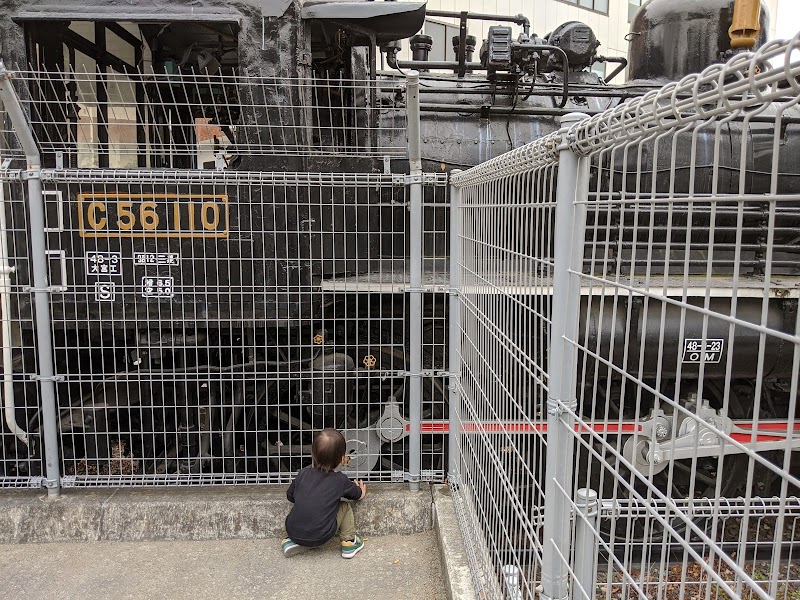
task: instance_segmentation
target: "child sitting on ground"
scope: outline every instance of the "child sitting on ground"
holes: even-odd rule
[[[364,547],[363,538],[356,533],[353,513],[350,503],[344,500],[361,500],[366,494],[366,485],[360,480],[352,481],[344,474],[334,470],[346,462],[346,442],[343,435],[335,429],[327,428],[316,435],[312,443],[312,465],[301,470],[288,488],[287,497],[294,505],[286,519],[282,549],[285,556],[289,557],[327,542],[338,532],[341,544],[341,554],[343,558],[351,558]]]

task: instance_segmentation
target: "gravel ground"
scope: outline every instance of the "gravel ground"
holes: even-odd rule
[[[282,556],[278,540],[227,540],[223,541],[118,543],[114,542],[0,545],[0,588],[6,598],[138,598],[157,598],[296,599],[359,598],[364,600],[417,599],[442,600],[446,598],[435,534],[430,531],[415,535],[369,537],[364,548],[353,560],[341,559],[337,541],[289,559]]]

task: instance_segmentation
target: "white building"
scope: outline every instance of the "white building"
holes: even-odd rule
[[[543,37],[561,24],[570,21],[581,21],[592,28],[601,45],[597,53],[604,56],[618,56],[627,57],[628,43],[624,38],[629,32],[630,23],[643,0],[428,0],[428,10],[467,11],[481,13],[512,15],[522,14],[530,19],[532,31]],[[431,60],[454,60],[450,38],[458,33],[457,20],[430,17],[423,32],[434,37],[434,48],[430,56]],[[469,33],[478,39],[478,50],[489,26],[500,23],[470,20]],[[766,0],[771,19],[769,38],[774,38],[777,19],[777,6],[780,0]],[[602,73],[606,65],[596,64],[595,69]],[[521,30],[514,26],[515,35]],[[446,40],[444,49],[440,40]],[[609,71],[615,67],[611,64]]]

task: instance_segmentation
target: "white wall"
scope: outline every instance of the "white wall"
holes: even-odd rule
[[[777,0],[777,19],[774,12],[772,13],[773,19],[773,26],[775,30],[775,37],[786,39],[793,37],[800,29],[800,3],[796,0]]]

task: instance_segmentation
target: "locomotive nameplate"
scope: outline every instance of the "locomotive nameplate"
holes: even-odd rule
[[[684,346],[683,363],[698,364],[702,361],[709,363],[720,363],[724,348],[724,339],[684,339]]]
[[[88,251],[86,255],[87,274],[94,276],[121,276],[121,265],[122,257],[121,253],[115,252],[106,252]]]
[[[112,282],[96,282],[94,287],[95,293],[95,301],[100,302],[113,302],[116,297],[116,284]]]
[[[134,253],[134,264],[141,266],[180,266],[180,255],[177,253]]]
[[[143,277],[141,281],[142,290],[141,293],[144,298],[170,298],[174,297],[174,277]]]
[[[88,238],[228,238],[229,229],[228,195],[176,194],[82,193],[78,195],[78,220],[80,237]]]

